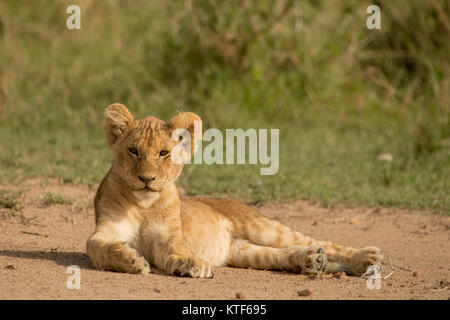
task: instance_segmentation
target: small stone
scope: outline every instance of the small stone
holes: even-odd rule
[[[344,280],[348,279],[347,274],[346,276],[345,272],[341,271],[342,272],[338,272],[334,274],[334,276],[336,279],[340,279]]]
[[[237,299],[241,299],[242,300],[246,298],[244,294],[241,292],[236,292],[236,297]]]
[[[159,293],[161,292],[159,289],[155,288],[154,287],[154,292]]]
[[[441,289],[445,289],[446,288],[449,286],[450,286],[450,282],[447,280],[438,280],[437,283],[437,288]]]
[[[419,273],[416,269],[415,272],[414,270],[412,274],[415,278],[416,277],[420,274]]]
[[[349,222],[349,224],[354,225],[357,223],[355,219],[350,219]]]
[[[316,221],[313,221],[312,225],[315,226],[317,226],[319,224],[318,221],[314,220]]]
[[[391,162],[392,162],[394,157],[393,156],[392,154],[386,153],[382,153],[378,155],[377,158],[378,161]]]
[[[309,289],[303,289],[305,290],[301,290],[297,291],[298,295],[299,296],[303,296],[301,297],[308,296],[312,296],[313,294],[313,292]]]
[[[13,270],[18,270],[18,267],[15,265],[8,265],[4,267],[6,268],[4,269]]]

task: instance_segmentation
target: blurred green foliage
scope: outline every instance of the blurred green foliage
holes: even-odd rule
[[[180,181],[189,192],[238,195],[251,202],[285,200],[298,198],[319,200],[323,205],[388,205],[450,212],[450,37],[449,2],[444,0],[420,1],[345,1],[319,0],[305,2],[288,0],[236,1],[72,1],[81,7],[82,30],[67,30],[66,25],[66,1],[37,0],[31,5],[22,1],[7,0],[0,3],[0,176],[2,180],[17,181],[32,176],[48,176],[95,186],[107,171],[112,157],[103,140],[102,121],[104,107],[113,102],[125,103],[137,116],[155,115],[167,120],[179,110],[196,112],[203,118],[205,128],[280,128],[280,172],[275,176],[262,177],[255,166],[222,166],[188,165]],[[367,6],[375,3],[381,7],[381,30],[366,29]],[[393,162],[376,160],[381,152],[393,155]]]

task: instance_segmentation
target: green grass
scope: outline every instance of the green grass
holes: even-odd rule
[[[20,219],[20,221],[23,225],[27,225],[37,218],[36,214],[32,217],[26,217],[23,212],[24,206],[21,199],[23,192],[19,190],[0,189],[0,208],[9,209],[1,214],[4,220],[7,216],[12,217],[16,217]]]
[[[316,1],[289,6],[289,1],[237,2],[193,1],[190,10],[186,2],[108,1],[101,2],[77,1],[82,11],[82,30],[68,31],[65,26],[67,2],[61,1],[37,0],[42,10],[11,0],[0,3],[0,181],[18,183],[32,177],[57,177],[65,181],[96,186],[107,172],[112,158],[103,137],[103,109],[112,102],[123,102],[138,117],[153,115],[168,120],[179,110],[197,112],[204,120],[204,128],[280,128],[280,170],[276,176],[261,176],[257,165],[187,165],[180,181],[189,193],[240,196],[251,202],[311,199],[327,206],[344,205],[378,205],[430,210],[450,214],[450,94],[449,5],[447,1],[426,2],[414,0],[406,6],[400,1],[378,1],[382,15],[382,30],[371,31],[366,28],[366,9],[371,1]],[[376,160],[381,152],[393,155],[393,162]]]
[[[13,191],[4,189],[0,189],[0,208],[3,208],[10,209],[15,212],[20,211],[23,207],[22,203],[20,201],[20,197],[21,199],[22,192],[18,191]]]
[[[49,206],[54,204],[58,204],[69,205],[73,204],[73,200],[69,197],[52,192],[46,192],[39,200],[39,204],[43,207]]]

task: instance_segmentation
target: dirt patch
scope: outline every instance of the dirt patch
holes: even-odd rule
[[[211,279],[199,279],[179,278],[157,273],[144,276],[94,270],[86,254],[85,242],[95,227],[92,203],[95,191],[86,187],[55,183],[43,184],[39,181],[30,181],[21,188],[22,194],[19,200],[23,207],[20,213],[7,208],[0,208],[0,299],[450,299],[449,285],[450,255],[449,250],[450,218],[426,213],[378,208],[326,209],[303,201],[281,205],[267,204],[256,208],[264,215],[283,223],[312,237],[357,247],[373,245],[380,247],[391,260],[394,272],[389,278],[381,280],[381,289],[368,289],[364,280],[343,275],[327,275],[321,278],[283,272],[228,268],[215,268],[215,277]],[[65,286],[68,278],[67,268],[72,265],[79,265],[81,273],[81,290],[70,290]],[[55,204],[43,206],[38,199],[47,192],[54,192],[72,198],[71,204]],[[382,272],[382,276],[388,275],[391,271],[388,263]],[[9,185],[1,188],[14,189]]]

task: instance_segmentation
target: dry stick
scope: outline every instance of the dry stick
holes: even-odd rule
[[[372,275],[373,274],[373,270],[369,275],[368,272],[370,271],[367,271],[364,273],[356,280],[349,281],[349,282],[353,282],[364,281],[366,276]],[[389,262],[391,270],[391,272],[384,277],[379,277],[377,278],[382,279],[384,280],[390,277],[394,272],[393,267],[391,261],[392,260],[388,257]]]
[[[314,262],[312,263],[314,268],[316,272],[318,277],[320,277],[319,273],[316,267]]]
[[[395,267],[405,271],[412,272],[413,270],[402,267],[397,265],[392,265]]]
[[[364,281],[364,277],[368,274],[368,271],[365,272],[365,273],[361,275],[358,279],[349,281],[349,282],[353,282],[351,283],[355,282]]]
[[[392,264],[390,257],[388,257],[389,263],[391,270],[391,272],[383,278],[384,280],[390,277],[394,272]]]
[[[447,286],[443,288],[433,289],[436,290],[440,291],[448,289],[448,286]]]
[[[364,273],[361,277],[355,280],[351,280],[346,282],[353,283],[361,281],[364,281],[364,279],[362,278],[365,274]]]
[[[42,234],[34,232],[29,232],[21,230],[21,232],[25,234],[39,236],[43,236]]]

